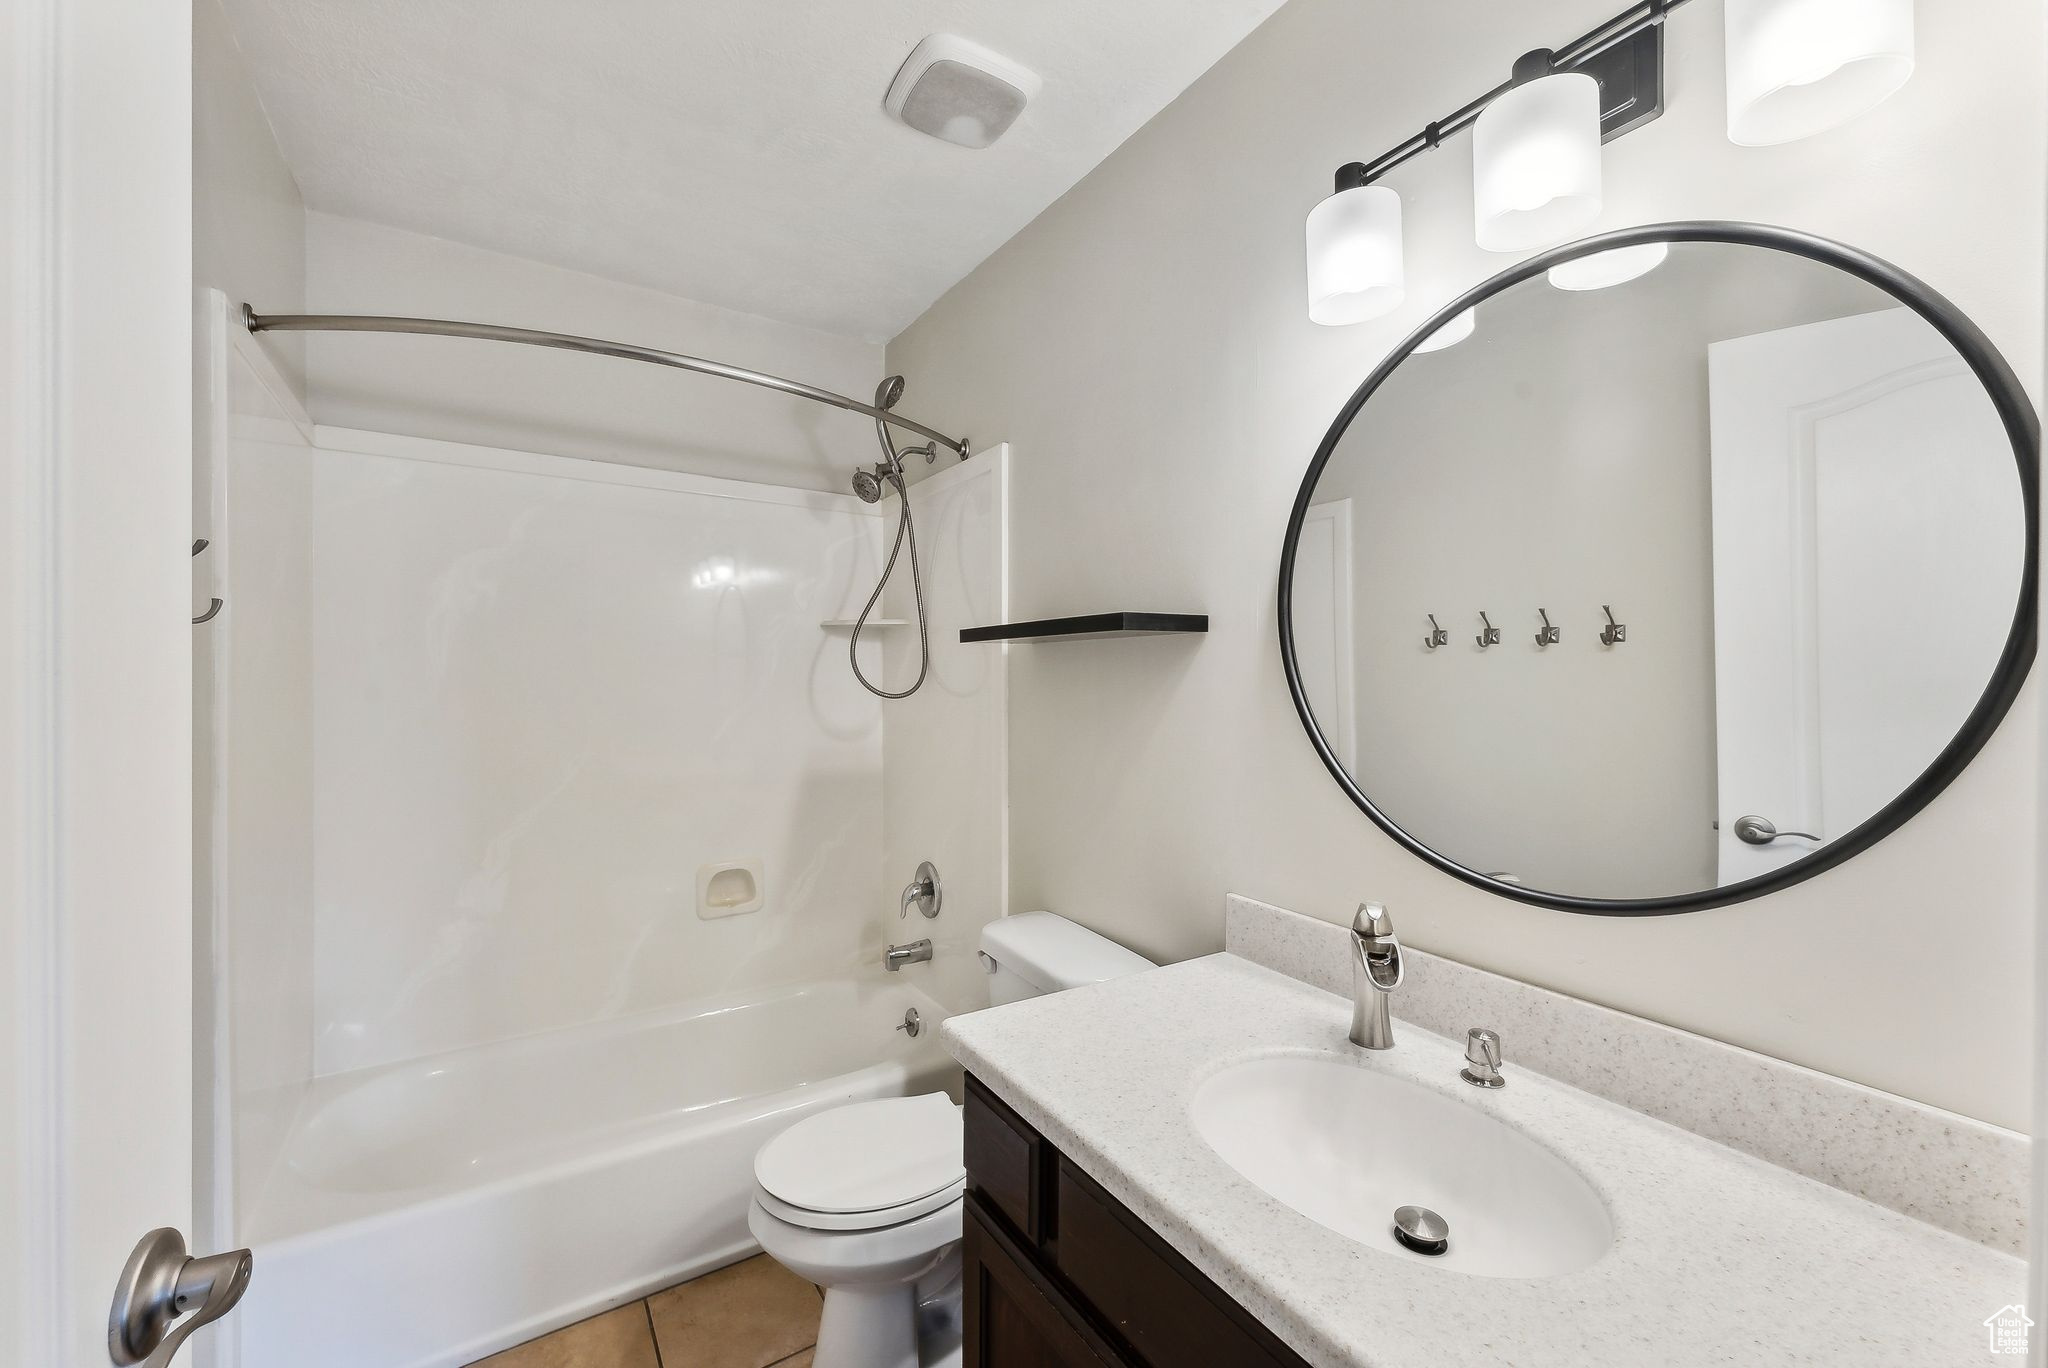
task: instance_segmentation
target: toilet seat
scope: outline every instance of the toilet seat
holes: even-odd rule
[[[903,1205],[863,1212],[817,1212],[782,1201],[757,1183],[754,1194],[757,1204],[769,1214],[786,1223],[822,1232],[852,1232],[877,1230],[911,1221],[960,1201],[964,1195],[965,1181],[965,1177],[937,1192]]]
[[[766,1212],[787,1223],[823,1231],[873,1230],[910,1221],[959,1200],[965,1188],[962,1111],[943,1092],[860,1102],[824,1111],[796,1123],[762,1147],[754,1162],[757,1196]]]

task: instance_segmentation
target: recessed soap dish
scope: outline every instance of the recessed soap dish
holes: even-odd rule
[[[699,869],[697,877],[697,915],[702,921],[751,913],[759,910],[764,902],[762,866],[759,860],[708,864]]]

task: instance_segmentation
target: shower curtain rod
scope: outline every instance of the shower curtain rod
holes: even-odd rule
[[[634,345],[548,331],[435,319],[369,315],[260,315],[245,303],[242,307],[242,320],[249,332],[280,331],[372,332],[444,336],[506,342],[574,351],[645,362],[742,382],[858,413],[919,434],[955,451],[963,460],[970,454],[968,444],[894,412],[801,382],[716,361]]]

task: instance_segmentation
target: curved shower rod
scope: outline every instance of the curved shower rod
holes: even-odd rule
[[[970,454],[968,443],[892,411],[804,383],[716,361],[629,344],[548,331],[445,320],[373,315],[259,315],[245,302],[240,316],[249,332],[280,331],[373,332],[443,336],[507,342],[588,353],[650,363],[751,384],[854,412],[924,436],[955,451],[963,460]]]

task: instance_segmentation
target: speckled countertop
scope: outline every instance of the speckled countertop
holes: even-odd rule
[[[962,1063],[1189,1259],[1312,1363],[1350,1368],[1576,1368],[1810,1364],[1910,1368],[2006,1362],[1989,1354],[1983,1319],[2024,1295],[2023,1262],[1507,1063],[1512,1086],[1487,1094],[1457,1081],[1463,1053],[1448,1040],[1401,1022],[1395,1050],[1375,1054],[1349,1045],[1347,1001],[1231,955],[1215,955],[1118,980],[947,1019],[940,1036]],[[1194,1131],[1189,1109],[1197,1084],[1223,1064],[1250,1056],[1322,1051],[1406,1078],[1494,1114],[1572,1162],[1606,1200],[1616,1230],[1613,1248],[1589,1269],[1529,1281],[1479,1277],[1359,1245],[1284,1206],[1229,1168]]]

